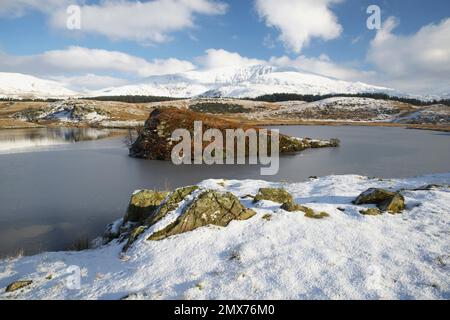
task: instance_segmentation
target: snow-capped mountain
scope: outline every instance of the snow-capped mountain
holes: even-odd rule
[[[35,99],[40,98],[63,98],[77,95],[77,93],[64,87],[63,85],[57,82],[48,80],[44,80],[33,76],[16,73],[8,73],[0,72],[0,98],[31,98]]]
[[[280,93],[313,94],[351,93],[380,92],[393,93],[393,89],[373,86],[359,82],[349,82],[312,74],[295,71],[287,69],[282,69],[267,65],[257,65],[243,68],[227,67],[201,71],[197,70],[173,75],[153,76],[135,84],[91,92],[92,96],[144,95],[179,97],[178,98],[201,96],[210,97],[251,98],[266,94]]]

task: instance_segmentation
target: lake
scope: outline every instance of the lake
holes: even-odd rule
[[[339,138],[342,145],[338,148],[308,150],[296,155],[282,156],[280,160],[280,172],[275,176],[260,177],[260,166],[214,166],[196,165],[176,166],[168,162],[142,160],[130,158],[122,137],[105,130],[87,129],[42,129],[0,130],[0,256],[15,255],[20,249],[26,254],[48,251],[64,250],[77,239],[87,237],[91,239],[101,234],[107,224],[124,215],[130,196],[134,190],[143,188],[164,189],[193,184],[209,178],[282,180],[291,181],[302,181],[311,176],[321,176],[333,174],[356,174],[389,178],[393,177],[400,178],[427,174],[450,172],[450,133],[383,127],[328,126],[281,126],[280,132],[294,136],[317,138]]]

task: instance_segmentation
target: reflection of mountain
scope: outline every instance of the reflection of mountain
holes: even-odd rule
[[[0,132],[0,153],[6,153],[17,150],[24,150],[41,147],[66,144],[82,141],[99,139],[104,138],[110,135],[110,132],[106,130],[100,130],[89,128],[60,128],[44,129],[38,128],[40,129],[31,129],[8,131],[4,131]]]

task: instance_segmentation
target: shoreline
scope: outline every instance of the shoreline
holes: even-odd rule
[[[202,193],[211,190],[224,194],[228,192],[237,197],[244,207],[254,211],[255,215],[222,227],[205,226],[161,239],[150,238],[171,223],[182,210],[171,211],[159,224],[139,232],[124,252],[124,247],[128,242],[117,239],[98,247],[82,251],[44,252],[36,255],[0,260],[0,267],[6,268],[0,275],[0,299],[58,299],[64,297],[75,299],[170,299],[178,297],[189,300],[203,299],[210,296],[220,299],[248,297],[262,299],[281,292],[280,300],[295,298],[298,292],[303,292],[304,298],[321,299],[326,294],[315,287],[328,288],[329,282],[320,279],[338,279],[342,285],[334,287],[328,294],[341,299],[367,299],[373,296],[445,299],[450,291],[447,280],[448,272],[440,265],[447,262],[446,242],[445,233],[448,217],[450,173],[402,179],[379,179],[356,175],[328,176],[297,183],[268,182],[259,180],[236,180],[208,179],[197,184],[199,190],[184,198],[189,202],[200,198]],[[397,215],[385,213],[375,216],[363,215],[362,211],[373,206],[357,205],[351,202],[368,188],[382,188],[402,193],[405,198],[406,209]],[[261,188],[282,188],[291,194],[296,202],[324,215],[309,217],[300,212],[293,212],[280,208],[281,203],[265,200],[256,204],[248,195],[256,195]],[[66,269],[70,264],[84,270],[79,290],[74,291],[61,285],[71,274]],[[366,287],[374,273],[370,267],[383,269],[383,282],[390,282],[374,289]],[[15,281],[23,281],[28,284],[23,289],[5,293],[5,288]],[[37,264],[44,256],[46,260],[45,268],[32,269],[23,267]],[[375,251],[367,251],[373,246],[390,255],[381,255]],[[427,290],[417,283],[418,274],[427,285]],[[255,291],[251,283],[255,282],[265,285]],[[308,270],[309,277],[298,277],[302,270]],[[357,282],[351,273],[354,268],[359,274]],[[424,232],[416,232],[424,223],[428,226]],[[433,249],[429,253],[420,249],[425,245]],[[111,225],[112,230],[124,220],[120,219]],[[190,259],[179,259],[189,252]],[[196,273],[186,273],[179,270],[194,270]],[[333,252],[341,252],[338,261]],[[317,285],[311,286],[309,282],[315,279]],[[404,262],[400,265],[393,263],[400,260]],[[298,279],[292,287],[292,278]],[[393,267],[385,270],[386,263]],[[403,245],[393,245],[392,240]],[[272,258],[275,250],[276,260]]]
[[[371,127],[390,127],[441,132],[450,132],[450,125],[418,124],[404,124],[400,123],[378,122],[341,121],[323,120],[292,120],[284,119],[262,120],[255,121],[255,120],[238,119],[234,117],[223,117],[227,119],[241,122],[243,125],[256,126],[335,126],[344,127],[348,126]],[[111,129],[124,130],[133,129],[136,127],[109,126],[95,125],[91,125],[84,123],[76,124],[72,123],[55,123],[41,124],[30,122],[23,122],[19,125],[2,125],[2,119],[0,119],[0,130],[31,129],[54,128],[81,128],[104,129]]]

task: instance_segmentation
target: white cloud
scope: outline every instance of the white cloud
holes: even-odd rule
[[[73,46],[62,50],[54,50],[45,52],[41,54],[29,56],[11,56],[4,54],[0,56],[0,69],[4,71],[21,72],[37,75],[48,75],[73,73],[114,72],[123,73],[131,76],[142,77],[187,71],[196,68],[191,62],[172,58],[168,59],[156,59],[149,61],[143,58],[130,55],[122,52],[97,49],[91,49]]]
[[[431,24],[423,27],[416,33],[408,36],[396,35],[393,32],[399,23],[397,19],[390,17],[384,24],[383,29],[378,31],[376,36],[371,43],[367,57],[368,61],[372,62],[383,74],[385,82],[402,90],[420,93],[438,93],[448,91],[450,87],[450,19],[447,19],[437,24]]]
[[[256,0],[256,9],[259,15],[265,22],[268,27],[274,27],[280,31],[279,39],[283,42],[288,49],[298,53],[309,43],[312,38],[320,38],[326,40],[330,40],[338,37],[342,31],[342,26],[338,23],[338,19],[330,9],[330,5],[341,2],[341,0]]]
[[[78,91],[96,90],[111,87],[123,86],[124,85],[129,84],[129,81],[124,79],[108,76],[104,76],[92,74],[85,74],[78,76],[72,76],[68,77],[64,76],[57,76],[49,77],[49,79],[60,82],[65,86],[73,90]]]
[[[196,62],[206,69],[209,69],[229,66],[242,67],[264,63],[264,60],[254,59],[244,57],[239,54],[235,52],[231,52],[221,49],[207,49],[205,55],[200,57],[196,58]]]
[[[143,2],[127,0],[105,0],[93,5],[83,4],[79,1],[35,0],[1,0],[0,7],[0,15],[11,14],[17,16],[23,15],[30,10],[35,10],[43,12],[49,16],[50,24],[57,29],[66,30],[68,16],[67,11],[67,4],[80,3],[81,11],[81,28],[80,32],[85,33],[102,35],[115,40],[131,40],[146,44],[159,43],[169,41],[171,33],[195,27],[195,15],[220,15],[226,13],[227,5],[216,0],[156,0]]]
[[[300,71],[305,71],[329,77],[331,77],[343,80],[354,81],[363,81],[368,80],[375,75],[374,72],[368,71],[362,71],[357,68],[350,65],[340,64],[333,62],[327,55],[323,54],[318,57],[307,57],[302,55],[292,59],[286,56],[278,57],[273,57],[268,61],[273,65],[283,67],[287,67],[294,68]]]

